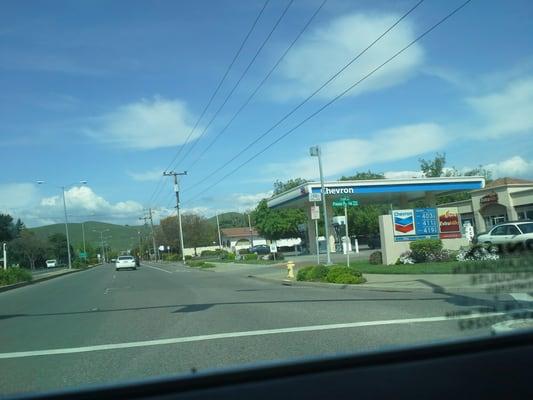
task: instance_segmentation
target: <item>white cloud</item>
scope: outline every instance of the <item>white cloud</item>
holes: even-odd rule
[[[345,139],[322,143],[322,158],[325,176],[336,177],[342,173],[381,162],[393,161],[421,155],[431,151],[439,150],[448,143],[447,132],[437,124],[431,123],[419,123],[421,124],[406,125],[378,131],[371,137],[367,139]],[[285,179],[293,177],[316,178],[318,174],[317,160],[309,155],[292,162],[271,164],[265,169],[269,176],[274,176]]]
[[[250,194],[241,193],[237,193],[232,196],[232,202],[233,206],[239,211],[243,211],[251,209],[256,207],[259,202],[260,201],[265,198],[270,198],[274,192],[271,190],[269,191]]]
[[[84,130],[88,135],[100,141],[121,147],[135,149],[152,149],[176,146],[184,143],[193,126],[193,117],[188,110],[185,103],[179,100],[167,100],[157,97],[151,100],[144,100],[122,106],[112,112],[97,118],[94,125]],[[198,127],[189,139],[194,140],[201,133],[201,127]]]
[[[468,98],[467,103],[483,118],[483,122],[476,135],[485,138],[488,136],[493,137],[500,137],[505,135],[523,133],[533,130],[533,94],[533,77],[523,78],[524,79],[515,80],[510,83],[502,90],[498,92],[494,92],[486,95]]]
[[[485,168],[491,171],[493,175],[493,178],[506,177],[516,177],[533,178],[533,160],[528,161],[519,156],[515,156],[506,160],[496,163],[492,163],[484,166]]]
[[[142,172],[133,172],[129,171],[128,174],[130,177],[136,181],[143,182],[150,182],[150,181],[154,182],[160,180],[163,175],[164,169],[162,168],[156,168],[154,169]]]
[[[424,177],[424,173],[420,171],[416,171],[404,170],[402,171],[388,171],[384,173],[385,178],[390,179],[403,179],[420,178]]]
[[[321,83],[335,73],[338,69],[366,47],[398,19],[398,15],[352,14],[340,17],[332,21],[326,26],[316,30],[292,50],[280,67],[280,74],[285,81],[274,89],[275,97],[282,99],[307,96]],[[326,98],[334,96],[364,76],[414,39],[415,33],[411,22],[404,20],[370,49],[324,89],[319,95]],[[420,44],[415,44],[407,51],[383,68],[362,84],[351,91],[349,95],[356,95],[364,92],[378,90],[402,83],[412,77],[424,60],[424,53]]]

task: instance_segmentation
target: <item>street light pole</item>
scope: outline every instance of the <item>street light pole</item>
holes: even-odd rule
[[[6,244],[4,241],[3,246],[3,269],[6,270],[7,268],[7,257]]]
[[[86,244],[85,235],[84,222],[82,222],[82,234],[83,246],[83,250],[86,255]]]
[[[109,229],[106,229],[102,230],[93,230],[93,232],[96,232],[100,234],[101,238],[101,242],[102,258],[102,259],[105,264],[105,251],[103,239],[103,233],[107,231],[109,231]]]
[[[182,172],[178,173],[174,171],[164,172],[163,175],[166,176],[173,176],[174,184],[174,189],[176,197],[176,206],[177,214],[179,229],[180,245],[182,257],[182,261],[185,262],[184,247],[182,224],[180,209],[179,189],[179,185],[177,177],[178,175],[182,176],[187,175],[187,171]]]
[[[221,234],[220,230],[219,217],[217,212],[216,217],[217,226],[218,234],[219,244],[219,248],[222,249]]]
[[[329,238],[329,223],[327,209],[325,193],[325,188],[324,181],[322,164],[321,159],[321,148],[317,145],[310,148],[310,155],[318,158],[320,178],[321,188],[321,198],[323,207],[324,219],[324,223],[326,239],[326,245],[327,261],[326,265],[330,265],[332,264],[331,260]]]
[[[250,213],[248,213],[249,230],[250,234],[250,239],[251,247],[253,247],[253,233],[251,223]]]

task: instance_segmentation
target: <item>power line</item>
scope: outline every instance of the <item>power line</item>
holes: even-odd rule
[[[467,5],[472,0],[467,0],[421,34],[412,41],[381,64],[375,68],[324,105],[309,115],[302,121],[284,133],[279,137],[264,148],[242,163],[211,185],[199,193],[188,202],[190,202],[194,200],[204,193],[230,176],[257,157],[286,137],[308,121],[328,107],[379,70],[397,57],[447,20]]]
[[[193,127],[189,133],[184,144],[179,147],[178,151],[169,164],[165,169],[165,171],[169,169],[179,156],[184,148],[188,143],[191,136],[198,126],[199,123],[207,111],[222,85],[225,81],[229,73],[236,61],[256,26],[259,20],[270,1],[271,0],[266,0],[255,19],[252,25],[245,36],[233,58],[211,96],[208,102],[203,109],[202,112],[196,121]],[[157,185],[148,202],[149,203],[155,201],[154,194],[157,198],[159,194],[164,180],[162,175]],[[155,195],[156,191],[158,195]]]
[[[254,145],[266,136],[292,115],[338,76],[363,55],[380,40],[386,35],[421,4],[425,0],[420,0],[410,9],[365,48],[356,55],[346,64],[329,78],[307,97],[292,109],[273,125],[255,139],[241,150],[237,154],[220,166],[215,169],[205,177],[200,180],[196,185],[196,186],[200,185],[227,166],[248,150]]]
[[[216,111],[208,123],[204,128],[202,132],[198,138],[192,143],[189,150],[176,165],[177,167],[179,163],[184,161],[188,154],[191,154],[197,143],[203,138],[207,131],[209,127],[219,114],[240,84],[244,78],[271,37],[288,11],[294,0],[290,0],[286,6],[272,28],[269,33],[263,41],[250,61],[222,103]],[[195,163],[199,160],[196,158],[194,162]]]
[[[279,58],[267,74],[247,99],[236,112],[223,128],[204,149],[195,160],[191,163],[187,169],[191,170],[194,166],[219,138],[229,127],[237,117],[250,102],[270,77],[277,68],[284,58],[307,29],[328,0],[323,0],[323,1],[311,16],[307,22],[287,48]]]

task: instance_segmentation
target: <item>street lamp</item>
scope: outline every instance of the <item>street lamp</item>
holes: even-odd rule
[[[68,260],[69,269],[72,269],[71,253],[70,248],[70,240],[68,226],[68,220],[66,202],[65,193],[65,189],[72,186],[78,183],[72,183],[68,185],[60,185],[52,184],[52,185],[62,189],[62,193],[63,203],[65,223],[65,228],[67,240],[67,244]],[[82,180],[78,182],[83,185],[87,184],[87,180]],[[38,180],[36,184],[45,184],[46,182],[42,180]]]
[[[322,165],[321,158],[321,151],[320,146],[317,145],[310,147],[309,152],[312,157],[317,157],[318,159],[320,177],[321,189],[321,197],[323,209],[326,240],[327,261],[326,265],[332,265],[331,259],[329,241],[329,224],[327,210],[325,195],[325,187],[324,182]],[[319,250],[317,247],[317,253]]]

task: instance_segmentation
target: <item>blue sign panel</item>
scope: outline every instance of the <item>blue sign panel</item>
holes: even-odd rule
[[[436,208],[424,208],[420,209],[414,209],[415,219],[416,235],[438,235],[439,231],[439,228],[437,216],[437,212]]]

